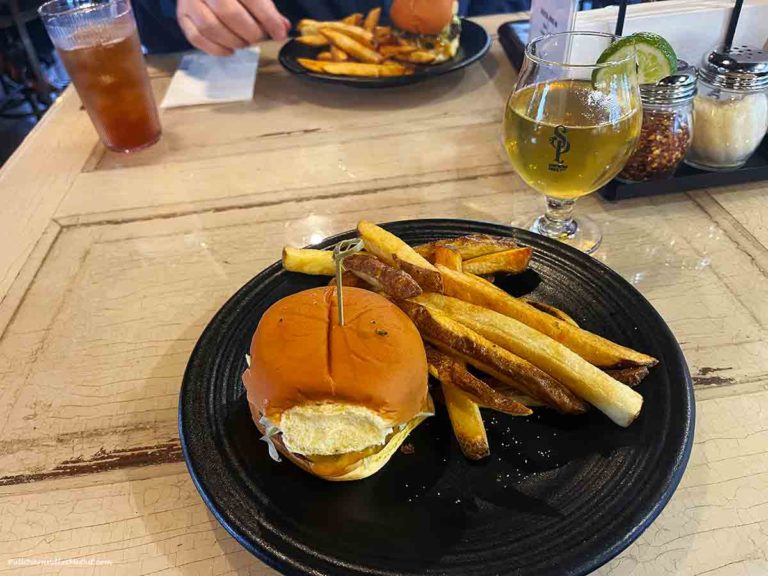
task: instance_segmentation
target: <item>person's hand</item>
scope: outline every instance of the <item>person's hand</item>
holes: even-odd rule
[[[178,0],[177,9],[177,19],[182,30],[192,45],[212,55],[221,56],[231,55],[234,50],[252,45],[269,37],[280,40],[285,39],[291,24],[276,8],[272,0]]]

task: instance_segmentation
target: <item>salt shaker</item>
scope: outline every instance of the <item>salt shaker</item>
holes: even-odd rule
[[[707,54],[699,71],[698,94],[694,101],[694,135],[692,144],[685,161],[689,165],[706,170],[729,170],[741,167],[755,151],[768,130],[768,52],[761,49],[742,45],[727,47],[723,46]]]
[[[640,137],[634,151],[617,178],[627,182],[637,182],[671,177],[679,165],[683,160],[691,144],[693,132],[692,105],[697,88],[696,69],[681,61],[676,73],[661,79],[658,83],[640,85],[640,90],[643,112],[643,119]]]

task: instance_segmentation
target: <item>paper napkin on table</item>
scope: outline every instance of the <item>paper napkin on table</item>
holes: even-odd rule
[[[236,51],[231,57],[216,57],[200,52],[184,55],[164,97],[161,107],[166,108],[214,103],[251,101],[258,67],[260,47],[251,47],[246,49]]]
[[[724,39],[734,0],[668,0],[661,2],[628,5],[623,35],[646,30],[662,35],[669,41],[679,57],[696,66],[700,64],[703,56]],[[735,37],[735,43],[762,46],[768,38],[768,0],[745,0]],[[612,6],[601,9],[578,12],[574,29],[609,32],[614,32],[618,7]]]

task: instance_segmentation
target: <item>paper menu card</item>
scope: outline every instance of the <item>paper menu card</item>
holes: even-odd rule
[[[570,31],[573,27],[574,20],[578,7],[578,0],[532,0],[530,11],[530,29],[529,38],[532,39],[548,34]]]
[[[202,104],[247,101],[252,100],[260,53],[260,47],[252,47],[237,51],[230,57],[215,57],[199,51],[184,55],[165,95],[161,107],[167,108]]]
[[[735,0],[666,0],[662,2],[628,5],[623,34],[627,35],[636,32],[647,31],[659,34],[668,40],[680,58],[698,67],[706,53],[723,41]],[[768,0],[745,0],[735,37],[735,43],[753,45],[758,47],[763,46],[768,38]],[[579,12],[576,16],[574,30],[614,32],[619,7],[612,6],[603,9]]]

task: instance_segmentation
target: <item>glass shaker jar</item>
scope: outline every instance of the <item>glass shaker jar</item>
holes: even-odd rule
[[[698,94],[694,101],[694,119],[695,131],[692,144],[685,162],[691,166],[706,170],[731,170],[741,167],[749,158],[760,144],[768,129],[768,53],[760,49],[746,46],[719,47],[707,55],[699,71]]]
[[[645,84],[640,86],[643,115],[641,133],[635,149],[617,178],[626,182],[637,182],[671,177],[684,158],[692,141],[693,132],[692,103],[697,89],[696,70],[682,62],[678,72],[665,78],[654,84]]]

